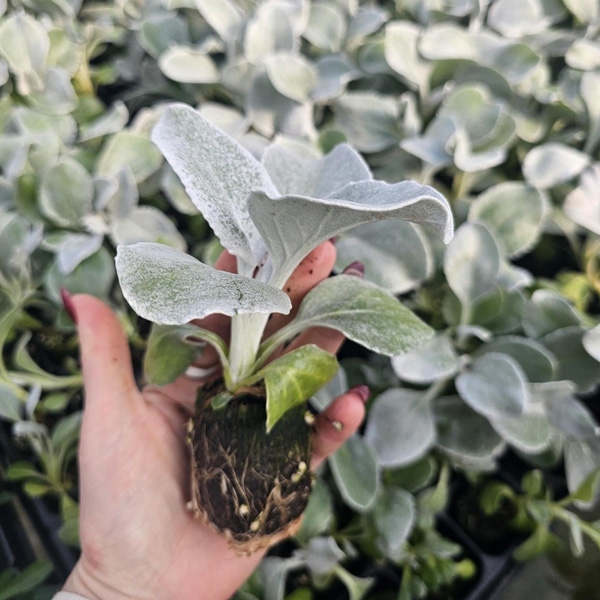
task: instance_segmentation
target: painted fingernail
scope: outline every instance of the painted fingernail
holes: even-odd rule
[[[364,264],[360,261],[353,262],[344,269],[342,273],[343,274],[360,277],[361,278],[364,276],[365,268]]]
[[[350,389],[348,392],[355,395],[359,397],[364,404],[369,398],[370,394],[370,390],[368,386],[364,384],[361,384]]]
[[[60,291],[61,298],[66,312],[73,322],[73,323],[77,324],[77,317],[74,303],[73,303],[71,294],[66,288],[62,287]]]
[[[338,238],[338,236],[334,236],[330,238],[329,237],[329,241],[333,244],[335,244]]]

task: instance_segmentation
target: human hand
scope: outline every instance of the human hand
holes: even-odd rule
[[[79,450],[81,558],[62,589],[93,599],[198,599],[224,600],[232,595],[257,566],[264,554],[264,549],[249,556],[236,555],[223,537],[210,526],[196,521],[186,507],[190,492],[188,452],[185,443],[185,423],[194,406],[197,391],[204,381],[185,376],[162,388],[147,385],[141,392],[135,382],[127,340],[120,324],[113,312],[101,301],[91,296],[77,295],[68,301],[78,325],[86,397]],[[364,402],[368,393],[366,386],[359,386],[336,399],[314,422],[313,469],[356,431],[364,415]],[[326,241],[306,257],[285,286],[295,308],[310,289],[329,275],[335,260],[335,247]],[[315,328],[302,333],[288,349],[313,342],[329,352],[336,352],[344,341],[341,333],[321,328]],[[227,338],[228,319],[221,315],[210,315],[199,324]],[[267,327],[267,335],[283,326],[292,316],[275,315]],[[224,252],[217,264],[218,269],[235,270],[235,258]],[[209,347],[197,363],[199,368],[209,368],[217,362]]]

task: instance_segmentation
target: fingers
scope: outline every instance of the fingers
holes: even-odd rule
[[[315,418],[313,440],[313,452],[311,464],[311,468],[315,469],[323,460],[333,453],[350,437],[356,432],[364,417],[365,411],[364,405],[369,396],[369,388],[365,385],[359,385],[334,400],[327,409]]]
[[[89,295],[81,294],[72,297],[65,291],[63,295],[66,309],[72,313],[78,329],[86,402],[85,413],[88,419],[106,423],[119,418],[123,413],[123,409],[141,397],[134,378],[128,341],[119,320],[110,308],[99,299]]]
[[[283,288],[290,298],[292,305],[292,310],[288,315],[272,314],[265,330],[265,339],[292,320],[297,312],[301,301],[310,290],[323,280],[327,278],[332,271],[336,258],[336,248],[329,240],[318,246],[307,255],[295,270]]]

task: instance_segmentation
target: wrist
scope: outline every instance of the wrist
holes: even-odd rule
[[[90,573],[86,567],[81,557],[65,582],[61,591],[79,595],[83,597],[87,600],[126,600],[124,599],[134,600],[134,596],[124,593]]]

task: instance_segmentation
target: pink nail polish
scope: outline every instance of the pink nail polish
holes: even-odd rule
[[[355,395],[359,397],[364,404],[369,398],[370,394],[370,390],[368,386],[364,384],[361,384],[350,389],[348,392]]]
[[[343,274],[354,276],[362,278],[364,276],[365,268],[364,264],[360,261],[353,262],[344,269],[342,273]]]
[[[70,292],[66,288],[62,287],[60,290],[60,293],[64,308],[68,315],[75,324],[77,324],[77,317],[74,304],[72,300],[72,296]]]

